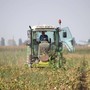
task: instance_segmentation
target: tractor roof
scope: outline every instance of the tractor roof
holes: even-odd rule
[[[55,31],[56,26],[55,28],[55,26],[47,25],[36,25],[38,26],[34,26],[32,27],[33,31]]]

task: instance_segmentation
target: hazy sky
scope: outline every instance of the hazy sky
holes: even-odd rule
[[[23,41],[27,39],[27,30],[29,29],[28,26],[31,25],[31,26],[35,25],[46,24],[51,25],[58,26],[58,19],[60,19],[62,20],[62,24],[61,26],[62,28],[67,26],[69,27],[72,34],[75,37],[76,41],[82,40],[86,40],[90,38],[90,0],[0,0],[0,38],[3,37],[7,40],[10,39],[15,38],[15,40],[17,40],[22,37]]]

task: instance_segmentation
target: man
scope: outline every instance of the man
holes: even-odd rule
[[[40,41],[48,41],[48,37],[45,33],[45,31],[42,31],[42,35],[40,37]]]
[[[49,57],[47,53],[49,48],[49,43],[46,41],[48,41],[48,37],[45,33],[45,31],[42,31],[42,36],[41,34],[40,39],[41,43],[39,45],[38,54],[38,58],[42,61],[48,61],[48,60]],[[42,43],[42,41],[43,41],[43,42]]]

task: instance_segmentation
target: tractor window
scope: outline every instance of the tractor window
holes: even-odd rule
[[[63,32],[63,38],[67,38],[67,32]]]
[[[52,38],[51,39],[51,42],[55,41],[54,40],[53,36],[53,32],[46,32],[46,35],[48,35],[48,39]]]
[[[53,36],[53,32],[45,32],[46,35],[48,35],[48,39],[52,38],[51,39],[51,43],[52,42],[54,41]],[[39,32],[38,35],[38,40],[41,34],[41,32]]]

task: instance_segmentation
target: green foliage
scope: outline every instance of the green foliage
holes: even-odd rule
[[[77,49],[79,50],[73,53],[65,53],[64,56],[66,58],[66,62],[63,66],[62,68],[43,68],[29,68],[26,64],[26,47],[22,48],[18,47],[18,48],[13,47],[15,48],[0,48],[0,90],[80,90],[82,87],[87,89],[88,90],[90,89],[90,57],[88,49],[85,49],[85,51],[82,49]],[[83,76],[84,74],[85,76],[85,77]],[[83,86],[86,85],[86,87]],[[83,80],[85,81],[82,81]]]

